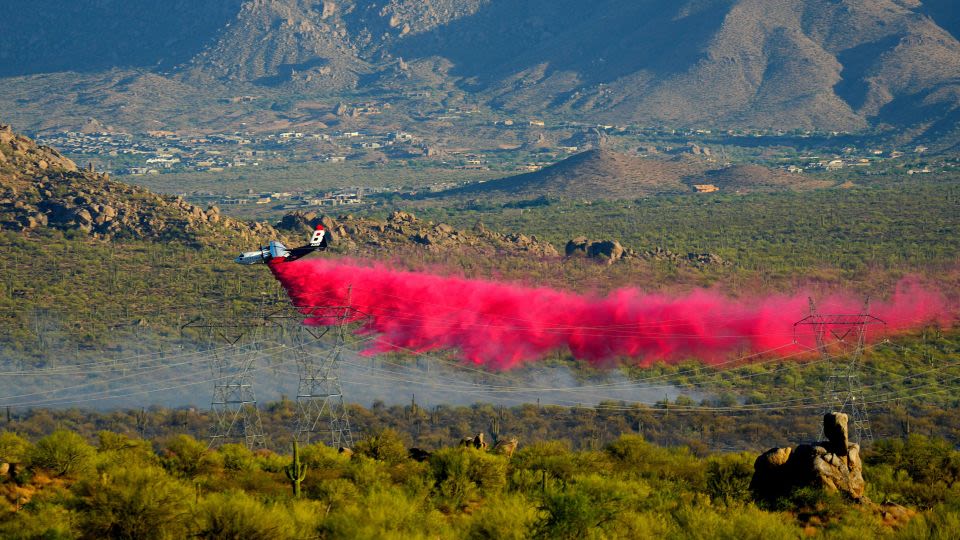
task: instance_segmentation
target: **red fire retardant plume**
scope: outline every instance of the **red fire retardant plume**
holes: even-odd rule
[[[795,340],[812,346],[810,327],[801,327],[796,335],[792,324],[808,314],[807,294],[734,300],[711,290],[698,290],[682,296],[651,294],[632,288],[618,290],[605,297],[586,296],[545,288],[531,288],[513,284],[402,271],[341,260],[316,259],[269,265],[296,306],[351,306],[360,312],[361,332],[375,336],[369,354],[395,350],[428,351],[442,349],[458,350],[470,362],[504,370],[545,356],[553,350],[569,349],[576,358],[598,363],[615,358],[629,357],[641,364],[694,357],[711,364],[735,354],[774,351],[778,354],[796,354]],[[949,324],[956,318],[941,295],[926,290],[914,280],[901,281],[888,301],[872,303],[870,313],[887,323],[884,329],[871,328],[871,332],[904,330],[930,323]],[[818,308],[821,313],[860,313],[863,301],[853,296],[836,296],[819,300]],[[305,310],[308,325],[324,325],[332,322]]]

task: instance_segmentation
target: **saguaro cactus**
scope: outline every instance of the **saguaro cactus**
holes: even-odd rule
[[[285,468],[286,475],[290,481],[292,486],[294,497],[300,498],[301,494],[301,483],[305,478],[307,470],[307,464],[301,464],[299,454],[298,445],[295,440],[293,443],[293,456],[292,463]]]

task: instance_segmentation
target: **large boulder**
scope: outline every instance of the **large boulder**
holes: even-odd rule
[[[605,260],[611,263],[616,261],[623,257],[624,253],[624,249],[618,241],[613,240],[611,241],[604,241],[594,242],[589,245],[587,249],[587,255],[592,258],[597,258]]]
[[[612,263],[623,258],[625,254],[625,250],[621,244],[615,240],[590,241],[585,236],[579,236],[567,242],[565,249],[565,256],[585,256],[606,261]]]
[[[788,494],[797,488],[812,487],[831,492],[840,492],[857,501],[863,500],[865,490],[859,444],[849,442],[847,426],[848,418],[846,414],[834,412],[824,415],[824,432],[829,440],[810,444],[802,444],[794,448],[772,448],[758,457],[754,465],[754,474],[750,487],[756,499],[762,501],[770,501]]]

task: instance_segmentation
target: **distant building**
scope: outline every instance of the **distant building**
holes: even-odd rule
[[[719,191],[719,187],[713,184],[696,184],[692,186],[697,193],[711,193]]]

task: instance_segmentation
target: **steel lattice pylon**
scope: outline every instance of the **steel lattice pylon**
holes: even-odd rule
[[[266,447],[260,413],[258,409],[252,382],[255,361],[261,353],[260,342],[265,324],[262,319],[258,320],[222,322],[210,321],[199,318],[186,324],[183,328],[196,330],[205,338],[208,346],[209,364],[214,384],[211,405],[210,447],[215,447],[227,442],[241,442],[251,449]]]
[[[862,445],[874,441],[860,378],[860,373],[868,327],[872,325],[884,325],[884,321],[868,314],[869,302],[865,304],[863,312],[858,314],[818,314],[814,302],[810,299],[810,315],[795,323],[794,327],[810,326],[815,339],[817,350],[825,361],[837,359],[838,355],[831,354],[829,348],[840,349],[840,354],[846,356],[846,363],[833,362],[833,373],[825,383],[823,401],[823,415],[832,412],[847,413],[852,424],[852,433],[854,440]],[[817,440],[824,439],[823,424],[821,421]]]
[[[295,437],[298,442],[308,444],[315,438],[335,447],[353,447],[353,438],[347,410],[344,402],[340,377],[340,362],[347,334],[347,327],[355,315],[349,307],[323,307],[310,309],[307,315],[326,321],[327,325],[320,330],[300,325],[296,333],[296,347],[299,381],[296,403],[297,421],[295,428]],[[329,347],[314,353],[312,345],[327,340]]]

